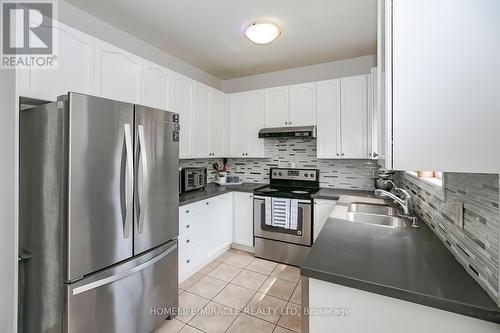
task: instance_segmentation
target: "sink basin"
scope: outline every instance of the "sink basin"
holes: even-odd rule
[[[397,216],[397,209],[391,206],[381,204],[365,203],[353,202],[349,204],[345,218],[345,220],[353,222],[365,223],[387,227],[396,228],[403,228],[407,226],[403,218]]]
[[[380,215],[397,216],[397,209],[393,207],[386,205],[381,204],[365,203],[351,202],[348,207],[348,213],[356,213],[371,214]]]
[[[346,221],[365,223],[394,228],[402,228],[406,227],[406,223],[401,217],[370,214],[358,213],[348,212],[345,217]]]

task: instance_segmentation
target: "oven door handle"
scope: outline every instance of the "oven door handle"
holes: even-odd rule
[[[310,204],[312,203],[311,200],[302,199],[298,199],[297,202],[299,203],[306,204]],[[263,196],[254,195],[254,200],[265,200],[265,197]],[[288,198],[291,199],[295,199],[293,198]],[[269,198],[274,198],[272,197],[271,197]]]

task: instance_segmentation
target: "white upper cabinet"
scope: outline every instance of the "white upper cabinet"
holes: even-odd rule
[[[500,140],[500,60],[500,1],[492,0],[460,1],[448,0],[392,0],[392,17],[386,15],[387,31],[392,33],[391,39],[386,39],[386,56],[392,55],[392,66],[387,66],[386,80],[392,80],[392,106],[393,168],[397,170],[430,170],[454,172],[494,173],[500,172],[500,154],[495,150]],[[391,14],[391,2],[386,1],[386,13]]]
[[[142,103],[142,59],[112,45],[96,40],[95,45],[95,78],[96,94],[103,97],[134,103]]]
[[[22,96],[46,100],[55,101],[57,97],[70,91],[87,94],[94,94],[94,38],[90,36],[61,23],[56,23],[53,28],[57,30],[58,38],[58,65],[57,69],[24,69],[19,71],[18,83],[19,95]]]
[[[265,127],[283,127],[288,126],[289,112],[288,87],[287,86],[283,87],[270,88],[265,90]]]
[[[231,94],[229,104],[229,123],[230,139],[229,152],[231,157],[253,157],[260,158],[265,157],[264,139],[258,139],[258,131],[264,127],[265,107],[265,94],[264,90],[256,90],[239,93]]]
[[[180,114],[180,122],[179,120],[180,128],[179,153],[181,158],[186,158],[191,157],[192,152],[191,131],[192,103],[192,94],[193,82],[188,78],[174,72],[172,79],[171,99],[172,111]]]
[[[143,78],[142,91],[143,99],[142,104],[152,107],[169,111],[170,106],[169,102],[172,72],[156,64],[144,61],[143,66]]]
[[[264,139],[258,138],[258,132],[264,127],[265,117],[265,90],[256,90],[245,93],[245,123],[247,147],[247,157],[264,157]]]
[[[247,149],[246,143],[246,139],[245,112],[245,102],[244,93],[234,93],[229,96],[229,155],[233,157],[244,157]]]
[[[200,158],[207,157],[209,153],[209,113],[210,89],[208,86],[198,83],[194,83],[193,90],[193,114],[191,130],[192,146],[192,157]]]
[[[317,158],[339,158],[341,153],[340,148],[340,112],[341,102],[340,93],[341,89],[340,84],[340,79],[335,79],[331,80],[323,81],[317,83]]]
[[[357,76],[348,77],[340,79],[341,85],[341,156],[345,158],[369,158],[368,151],[367,116],[367,75],[359,75]]]
[[[221,157],[225,156],[226,152],[228,126],[227,97],[224,93],[215,89],[211,88],[208,125],[209,123],[209,157]]]
[[[380,139],[379,141],[380,116],[377,99],[377,68],[372,68],[371,73],[367,77],[367,94],[368,116],[368,154],[370,158],[377,159],[379,156],[379,149]]]
[[[289,93],[290,113],[288,123],[291,126],[310,126],[316,124],[316,83],[306,83],[289,86]]]

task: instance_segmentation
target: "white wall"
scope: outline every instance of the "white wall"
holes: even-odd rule
[[[217,78],[158,49],[93,16],[64,1],[59,1],[58,17],[59,21],[104,41],[162,66],[220,90],[222,89],[222,81]]]
[[[0,124],[0,154],[1,158],[0,169],[0,280],[0,332],[15,332],[17,324],[16,318],[17,308],[17,272],[16,268],[17,264],[17,174],[18,164],[16,139],[17,135],[18,121],[15,99],[15,71],[3,69],[0,72],[0,113],[2,120]]]
[[[230,93],[234,92],[288,85],[292,84],[317,81],[337,78],[354,75],[370,73],[371,68],[376,66],[376,55],[369,55],[338,61],[325,63],[307,66],[272,72],[232,79],[223,81],[223,91]]]

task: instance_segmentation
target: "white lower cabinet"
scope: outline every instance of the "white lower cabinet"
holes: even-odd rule
[[[333,200],[321,199],[314,199],[314,216],[313,237],[313,241],[315,241],[324,225],[327,220],[332,212],[337,202]]]
[[[233,193],[228,193],[179,207],[179,235],[178,239],[179,253],[179,281],[183,281],[206,264],[213,259],[232,243],[233,237]]]
[[[234,228],[234,235],[233,242],[236,244],[251,247],[253,247],[253,194],[249,193],[239,192],[234,192],[233,216],[234,222],[233,224]]]

